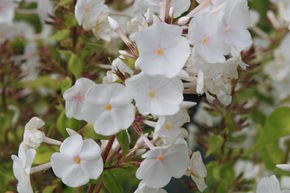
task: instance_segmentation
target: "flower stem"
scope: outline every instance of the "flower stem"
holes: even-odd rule
[[[115,135],[113,135],[110,139],[104,151],[102,158],[103,158],[103,162],[105,163],[107,159],[113,144],[115,139]]]
[[[95,193],[99,193],[102,188],[103,184],[102,178],[101,178],[98,185]]]
[[[44,137],[43,142],[48,143],[46,144],[56,145],[60,146],[62,143],[62,142],[48,137]]]
[[[51,163],[50,162],[45,164],[44,164],[31,168],[30,174],[33,174],[39,172],[43,170],[46,170],[51,168]]]
[[[138,125],[136,122],[133,122],[132,126],[136,132],[136,133],[140,135],[140,136],[144,142],[148,147],[148,148],[153,149],[154,147],[154,146],[148,138],[144,135],[142,130]]]

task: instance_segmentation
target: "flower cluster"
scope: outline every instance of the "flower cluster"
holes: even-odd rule
[[[123,29],[122,21],[117,21],[112,10],[105,4],[104,0],[77,0],[74,10],[76,21],[85,31],[92,31],[96,37],[108,41],[118,36],[127,46],[127,50],[119,50],[120,56],[114,60],[111,65],[102,66],[110,69],[106,74],[102,83],[83,77],[77,79],[72,87],[68,88],[63,95],[66,117],[75,119],[93,127],[96,134],[110,138],[103,150],[93,138],[83,139],[82,135],[77,132],[68,129],[69,136],[62,142],[45,136],[45,124],[41,119],[34,117],[25,126],[24,137],[19,149],[18,157],[13,154],[14,172],[17,179],[19,192],[32,192],[29,175],[44,170],[51,168],[55,175],[66,185],[70,187],[80,187],[100,178],[104,172],[109,159],[114,159],[113,143],[116,143],[115,137],[120,133],[124,132],[129,141],[134,131],[140,138],[133,147],[126,152],[124,162],[139,159],[133,164],[137,167],[136,178],[141,181],[135,193],[147,193],[151,192],[162,193],[166,192],[163,188],[174,178],[180,178],[185,175],[190,176],[196,185],[197,189],[202,192],[206,190],[207,186],[205,181],[207,171],[202,159],[200,152],[192,152],[187,143],[188,131],[182,127],[190,121],[187,109],[193,107],[197,103],[184,100],[184,94],[205,94],[210,103],[217,101],[226,106],[232,103],[232,79],[238,79],[238,68],[246,69],[247,65],[241,61],[241,52],[247,50],[252,44],[252,39],[248,29],[250,25],[250,14],[246,0],[201,1],[199,6],[189,11],[190,0],[140,0],[136,0],[131,10],[127,11],[130,19],[127,23],[129,29]],[[53,153],[48,164],[32,167],[33,160],[37,149],[42,142],[60,146],[59,152]],[[119,151],[124,151],[117,142],[116,146]],[[11,3],[7,3],[7,7],[12,7]],[[1,3],[0,5],[0,23],[1,21]]]

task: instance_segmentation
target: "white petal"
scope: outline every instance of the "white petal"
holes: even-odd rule
[[[90,139],[87,139],[83,141],[83,145],[81,151],[79,155],[82,161],[83,160],[91,160],[96,159],[101,156],[101,151],[99,146],[94,140]]]
[[[53,153],[51,157],[51,161],[52,169],[54,173],[57,177],[62,178],[67,171],[70,170],[71,166],[72,168],[74,164],[75,166],[74,159],[70,157],[69,157],[62,153],[60,153],[56,152],[58,153]]]
[[[60,150],[61,153],[63,153],[69,157],[73,158],[79,154],[82,148],[83,142],[82,138],[79,134],[75,134],[73,135],[72,135],[66,139],[64,141],[61,145]]]
[[[90,161],[82,160],[81,163],[82,168],[86,171],[91,179],[98,179],[98,178],[101,174],[103,171],[103,161],[101,157],[99,159],[91,160]]]
[[[89,176],[87,172],[83,170],[80,164],[76,164],[71,167],[65,172],[63,177],[62,178],[63,183],[70,187],[79,187],[88,183],[89,181]]]
[[[280,186],[279,188],[279,183],[276,177],[276,176],[272,175],[274,176],[268,177],[266,177],[261,180],[258,184],[257,189],[257,193],[281,193]]]

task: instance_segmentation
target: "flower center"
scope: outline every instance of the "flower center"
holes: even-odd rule
[[[24,171],[24,177],[26,177],[28,175],[26,171]]]
[[[105,106],[105,110],[110,111],[112,108],[111,104],[107,103]]]
[[[227,25],[225,29],[225,31],[227,34],[230,30],[230,27]]]
[[[77,164],[80,164],[81,160],[79,156],[78,156],[74,158],[74,162]]]
[[[156,94],[154,90],[150,90],[148,94],[150,96],[148,97],[155,98]]]
[[[164,127],[168,132],[171,128],[171,124],[168,122],[166,122]]]
[[[84,101],[84,97],[79,91],[74,97],[73,95],[73,99],[76,100],[81,103]]]
[[[165,157],[161,155],[160,154],[157,158],[158,161],[162,161],[164,158]]]
[[[208,40],[206,36],[203,36],[202,40],[202,44],[205,45],[207,45]]]
[[[159,57],[160,56],[164,55],[164,50],[162,48],[158,48],[156,51],[156,53]]]

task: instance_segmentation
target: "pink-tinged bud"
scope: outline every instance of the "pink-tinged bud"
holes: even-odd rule
[[[189,22],[190,18],[190,17],[185,16],[180,18],[179,18],[177,22],[178,25],[185,25]]]
[[[153,23],[153,18],[152,11],[149,9],[148,8],[146,14],[145,12],[146,21],[148,25],[152,25]]]
[[[169,12],[169,17],[172,18],[173,18],[174,14],[174,7],[170,7]]]

